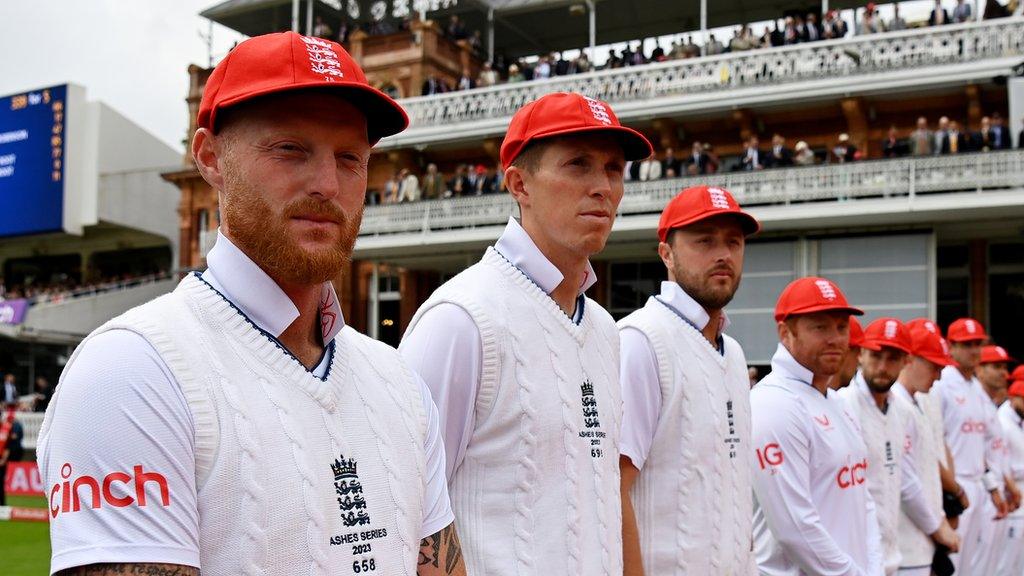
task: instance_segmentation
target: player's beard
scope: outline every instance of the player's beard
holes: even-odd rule
[[[685,292],[707,311],[721,310],[732,300],[740,284],[740,273],[727,266],[717,266],[704,274],[693,271],[677,260],[673,275]],[[728,269],[734,273],[732,286],[718,288],[710,286],[710,279],[706,276],[724,268]]]
[[[335,204],[306,196],[287,204],[278,217],[270,206],[248,182],[237,178],[232,184],[230,193],[225,193],[226,201],[222,207],[223,217],[233,241],[276,282],[301,285],[316,285],[335,278],[350,259],[361,221],[362,207],[355,214],[348,216]],[[312,239],[321,241],[336,233],[340,238],[322,248],[313,250],[302,247],[292,237],[287,223],[292,217],[313,214],[322,215],[339,223],[340,233],[312,230],[303,233]]]
[[[870,391],[877,394],[883,394],[889,391],[895,383],[895,379],[890,380],[887,375],[881,374],[870,377],[862,371],[862,374]]]

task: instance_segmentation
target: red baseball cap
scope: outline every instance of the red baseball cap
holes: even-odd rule
[[[929,319],[925,318],[918,318],[910,320],[906,324],[907,328],[912,331],[919,328],[922,328],[941,337],[942,335],[941,331],[936,323]]]
[[[965,342],[983,340],[989,339],[984,328],[980,322],[970,318],[962,318],[954,321],[947,329],[947,340],[951,342]]]
[[[890,317],[883,317],[871,322],[864,331],[864,342],[863,347],[870,350],[879,351],[883,347],[895,348],[906,353],[911,353],[913,348],[911,336],[905,325],[898,319]]]
[[[829,311],[845,311],[852,315],[863,315],[863,311],[848,304],[846,297],[832,281],[818,277],[804,277],[791,282],[782,292],[776,304],[775,315],[776,321],[782,321],[790,316]]]
[[[1024,380],[1017,380],[1010,385],[1008,389],[1008,395],[1013,396],[1017,396],[1024,397]]]
[[[997,345],[987,345],[982,348],[980,364],[997,363],[1007,363],[1016,362],[1016,359],[1010,356],[1006,350],[1002,347]]]
[[[943,338],[936,332],[930,331],[924,323],[920,323],[915,326],[908,328],[912,344],[911,354],[917,356],[943,367],[956,364],[949,355],[948,346]]]
[[[1021,364],[1012,371],[1010,375],[1010,380],[1015,381],[1019,380],[1024,382],[1024,364]]]
[[[556,136],[592,132],[605,132],[615,135],[623,147],[626,160],[637,160],[647,158],[653,154],[653,148],[647,138],[637,131],[621,125],[610,105],[605,102],[575,93],[550,93],[523,106],[516,112],[511,120],[500,150],[500,157],[503,169],[507,169],[528,144],[535,140]]]
[[[325,39],[303,36],[293,32],[281,32],[253,37],[239,44],[217,65],[207,81],[198,114],[198,126],[216,131],[216,117],[219,110],[262,96],[291,90],[325,88],[337,92],[365,113],[369,142],[374,145],[381,138],[402,132],[408,125],[408,117],[400,105],[387,95],[369,85],[361,68],[340,44]]]
[[[849,347],[862,347],[864,343],[864,331],[859,321],[853,316],[851,316],[849,326]]]
[[[722,188],[704,185],[683,189],[666,205],[659,220],[658,237],[663,243],[672,229],[679,228],[705,219],[723,214],[733,214],[739,221],[747,237],[760,231],[760,224],[754,217],[742,211],[731,193]]]

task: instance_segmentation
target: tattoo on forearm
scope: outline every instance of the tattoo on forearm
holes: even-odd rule
[[[422,540],[418,563],[419,566],[429,566],[437,568],[443,567],[446,575],[454,574],[462,559],[461,546],[453,523],[440,531]]]
[[[96,564],[68,569],[58,572],[55,576],[200,576],[200,569],[193,567],[168,564]]]

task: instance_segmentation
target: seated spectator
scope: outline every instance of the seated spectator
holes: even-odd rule
[[[703,146],[700,142],[693,142],[691,149],[691,153],[687,162],[687,173],[693,175],[703,175],[709,173],[710,159]]]
[[[830,162],[837,163],[842,163],[851,162],[858,159],[858,151],[855,145],[851,142],[847,133],[841,133],[838,137],[836,145],[831,150]]]
[[[900,15],[899,2],[895,2],[893,5],[894,9],[893,17],[887,26],[887,30],[892,31],[898,31],[907,29],[907,24],[903,17]]]
[[[926,117],[921,116],[917,120],[916,128],[911,134],[908,142],[910,154],[916,156],[932,155],[934,140],[934,134],[928,128]]]
[[[964,0],[957,0],[957,4],[951,16],[954,23],[961,23],[969,21],[972,19],[972,9],[970,4]]]
[[[316,16],[316,22],[313,29],[313,35],[325,39],[332,39],[333,35],[333,31],[329,25],[324,22],[321,16]]]
[[[942,0],[935,0],[935,6],[931,12],[929,17],[928,24],[931,26],[942,25],[950,23],[949,13],[941,6]]]
[[[798,166],[809,166],[815,164],[815,155],[808,145],[805,141],[798,141],[795,147],[795,152],[793,159],[794,164]]]
[[[459,164],[456,168],[455,173],[448,183],[448,190],[451,196],[460,197],[469,191],[470,187],[466,172],[467,168],[465,164]]]
[[[882,154],[883,158],[895,158],[903,155],[902,151],[903,147],[898,138],[897,134],[897,130],[895,126],[890,126],[887,136],[882,143]]]
[[[868,3],[862,14],[857,31],[857,35],[877,34],[885,31],[884,27],[880,18],[878,18],[874,3]]]
[[[740,164],[742,170],[749,171],[760,170],[764,168],[765,156],[763,152],[759,149],[759,139],[755,136],[751,136],[748,140],[745,146],[745,151]]]
[[[420,197],[419,180],[409,169],[402,169],[399,178],[400,178],[399,191],[397,201],[400,202],[408,201],[413,202],[418,201]]]
[[[662,170],[661,163],[653,155],[641,161],[639,168],[639,181],[648,181],[660,179],[662,175]]]
[[[428,164],[426,172],[422,178],[420,185],[421,194],[423,199],[428,200],[439,199],[445,196],[446,190],[446,186],[443,177],[438,171],[435,163]]]
[[[710,34],[708,41],[706,45],[706,55],[717,55],[723,53],[725,49],[721,42],[716,39],[714,34]]]
[[[831,10],[826,13],[826,17],[822,24],[822,36],[826,39],[836,39],[846,37],[848,28],[844,20],[841,18],[836,10]]]
[[[661,162],[662,166],[662,173],[663,177],[668,178],[668,173],[671,169],[675,174],[679,174],[680,164],[680,160],[675,157],[673,148],[670,147],[665,149],[665,155]]]
[[[789,149],[785,147],[785,140],[781,135],[776,133],[772,138],[772,148],[766,158],[765,163],[765,167],[778,168],[789,167],[793,165],[792,153]]]
[[[479,74],[476,82],[477,86],[482,87],[495,86],[499,81],[499,77],[497,72],[493,68],[493,67],[490,61],[484,63]]]
[[[806,15],[803,34],[801,40],[804,42],[811,42],[819,40],[822,38],[822,31],[821,26],[817,19],[817,15],[812,12]]]
[[[959,126],[957,121],[950,121],[948,130],[943,136],[942,142],[940,150],[942,154],[956,154],[969,151],[969,143],[965,134],[959,131]]]

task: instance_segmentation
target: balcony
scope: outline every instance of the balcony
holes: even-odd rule
[[[1024,58],[1024,18],[1016,17],[990,21],[919,29],[653,64],[401,100],[411,119],[409,130],[381,141],[379,148],[394,148],[502,134],[513,113],[524,104],[552,91],[573,91],[611,102],[622,121],[644,120],[671,113],[705,112],[761,103],[830,97],[906,88],[919,88],[986,79],[1005,73]]]
[[[939,212],[964,214],[973,209],[1003,210],[1024,213],[1024,149],[934,157],[917,157],[748,172],[734,172],[705,176],[627,183],[613,234],[647,233],[656,227],[657,217],[668,201],[685,187],[704,183],[729,189],[744,207],[751,208],[769,229],[782,229],[799,224],[805,227],[821,226],[831,218],[834,225],[880,223],[884,220],[907,222],[907,212],[917,212],[919,217],[930,218]],[[506,194],[366,207],[356,248],[356,258],[405,253],[412,248],[436,248],[446,243],[492,241],[508,218],[517,212],[514,201]]]

